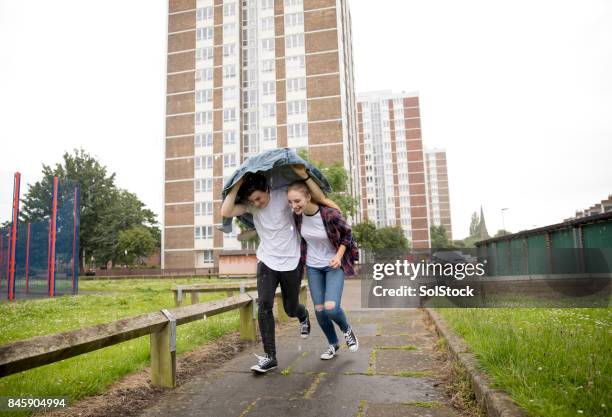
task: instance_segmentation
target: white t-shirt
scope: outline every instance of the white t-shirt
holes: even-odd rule
[[[336,256],[336,252],[328,237],[319,211],[313,215],[307,215],[305,213],[302,217],[301,236],[307,241],[307,250],[306,265],[311,267],[320,268],[328,266],[331,259]]]
[[[289,271],[297,268],[300,258],[300,243],[297,231],[295,226],[291,209],[288,204],[287,189],[270,190],[270,201],[265,208],[259,209],[250,204],[247,205],[247,211],[253,214],[254,225],[260,238],[260,242],[256,253],[257,259],[272,269],[278,271]]]

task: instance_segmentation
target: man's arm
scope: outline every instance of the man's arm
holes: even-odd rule
[[[305,180],[305,184],[308,186],[309,190],[314,201],[335,209],[340,210],[339,206],[334,202],[331,199],[327,198],[316,182],[307,174],[304,166],[300,164],[298,165],[293,165],[292,167],[295,173],[303,180]]]
[[[236,197],[239,189],[243,182],[243,177],[230,189],[230,191],[223,202],[221,209],[221,213],[223,217],[234,217],[242,215],[246,212],[246,205],[242,204],[235,204]]]

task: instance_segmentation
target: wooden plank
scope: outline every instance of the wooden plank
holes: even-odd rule
[[[159,332],[167,327],[168,319],[160,312],[154,312],[82,329],[45,336],[41,336],[14,342],[0,346],[0,378],[9,375],[55,362],[146,335]],[[228,311],[245,307],[258,298],[257,292],[251,292],[232,297],[173,309],[169,310],[176,319],[176,326]],[[162,343],[165,347],[166,342],[156,340],[153,349],[160,349]],[[275,292],[280,295],[280,288]],[[302,289],[307,286],[303,282]]]
[[[46,336],[42,336],[11,343],[0,346],[0,377],[23,371],[72,357],[156,332],[160,331],[168,321],[160,311],[87,328]],[[205,316],[211,316],[239,308],[252,300],[246,294],[240,296],[177,308],[170,310],[177,319],[177,325],[201,319]]]

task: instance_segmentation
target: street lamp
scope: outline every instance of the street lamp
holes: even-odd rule
[[[504,212],[509,209],[507,208],[502,208],[501,210],[502,222],[502,226],[503,234],[505,237],[506,233],[505,225]]]

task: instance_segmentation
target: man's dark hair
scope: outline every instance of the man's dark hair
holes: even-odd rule
[[[269,189],[266,178],[265,176],[259,173],[249,173],[245,175],[243,184],[239,187],[238,196],[241,201],[246,202],[251,194],[256,191],[267,192]]]

